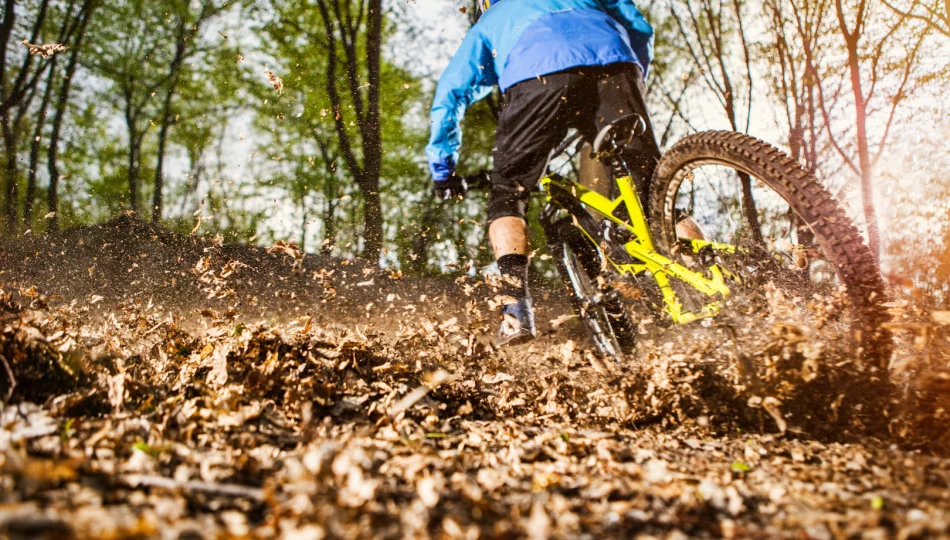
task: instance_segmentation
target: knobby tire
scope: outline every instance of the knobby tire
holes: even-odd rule
[[[676,194],[687,173],[698,163],[724,165],[749,174],[766,184],[785,200],[811,229],[829,262],[833,265],[850,301],[853,320],[852,331],[861,351],[861,355],[872,372],[886,378],[886,370],[893,344],[890,333],[881,327],[889,318],[883,305],[887,300],[886,288],[878,265],[859,232],[837,202],[819,182],[815,175],[775,147],[746,135],[733,132],[711,131],[690,135],[681,140],[664,154],[657,166],[651,186],[650,223],[657,248],[664,253],[670,253],[671,244],[676,240],[674,210]]]
[[[619,357],[635,346],[636,326],[632,321],[619,293],[608,284],[598,284],[598,277],[602,275],[603,262],[599,251],[571,219],[564,219],[556,223],[550,228],[548,236],[549,251],[555,259],[557,270],[572,300],[572,305],[575,312],[584,324],[595,346],[600,352],[609,356]],[[568,255],[572,253],[578,263],[572,271],[584,273],[589,281],[604,299],[602,303],[593,307],[589,306],[589,292],[578,290],[571,278],[571,267]],[[587,228],[588,233],[597,229],[595,225],[592,219]]]

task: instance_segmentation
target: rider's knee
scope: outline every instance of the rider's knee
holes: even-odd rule
[[[526,223],[526,215],[528,200],[527,196],[522,197],[518,194],[505,194],[497,195],[493,193],[488,205],[488,222],[489,226],[501,219],[510,217],[519,218]]]

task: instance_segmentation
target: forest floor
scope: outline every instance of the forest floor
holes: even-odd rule
[[[644,320],[640,345],[622,363],[597,358],[565,302],[554,291],[536,293],[542,337],[529,345],[498,351],[490,343],[496,323],[490,286],[478,280],[407,277],[355,263],[301,254],[283,243],[266,249],[176,235],[123,217],[105,225],[0,245],[0,419],[0,538],[229,537],[335,538],[380,537],[682,538],[686,537],[907,538],[950,536],[950,461],[948,451],[950,312],[927,313],[904,300],[889,303],[897,336],[889,394],[856,376],[861,367],[834,321],[838,301],[768,290],[763,304],[721,323],[666,330]]]

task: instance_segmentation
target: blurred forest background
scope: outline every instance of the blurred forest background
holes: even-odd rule
[[[485,244],[483,195],[445,205],[433,199],[424,157],[430,99],[439,74],[472,22],[469,0],[4,0],[0,37],[0,113],[2,117],[2,235],[6,240],[102,222],[126,212],[187,234],[221,235],[225,240],[265,244],[280,240],[297,242],[306,252],[365,258],[410,273],[467,272],[491,263]],[[656,28],[656,60],[648,84],[652,115],[665,148],[690,131],[722,128],[743,131],[775,144],[816,172],[862,227],[891,279],[922,294],[928,303],[947,306],[950,277],[950,104],[950,0],[642,0],[637,4]],[[489,167],[498,95],[472,108],[466,119],[462,174]]]

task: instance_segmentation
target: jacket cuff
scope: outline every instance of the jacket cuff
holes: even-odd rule
[[[444,181],[450,177],[451,177],[455,170],[455,163],[451,156],[448,156],[437,162],[430,162],[429,165],[431,174],[433,181],[438,182]]]

